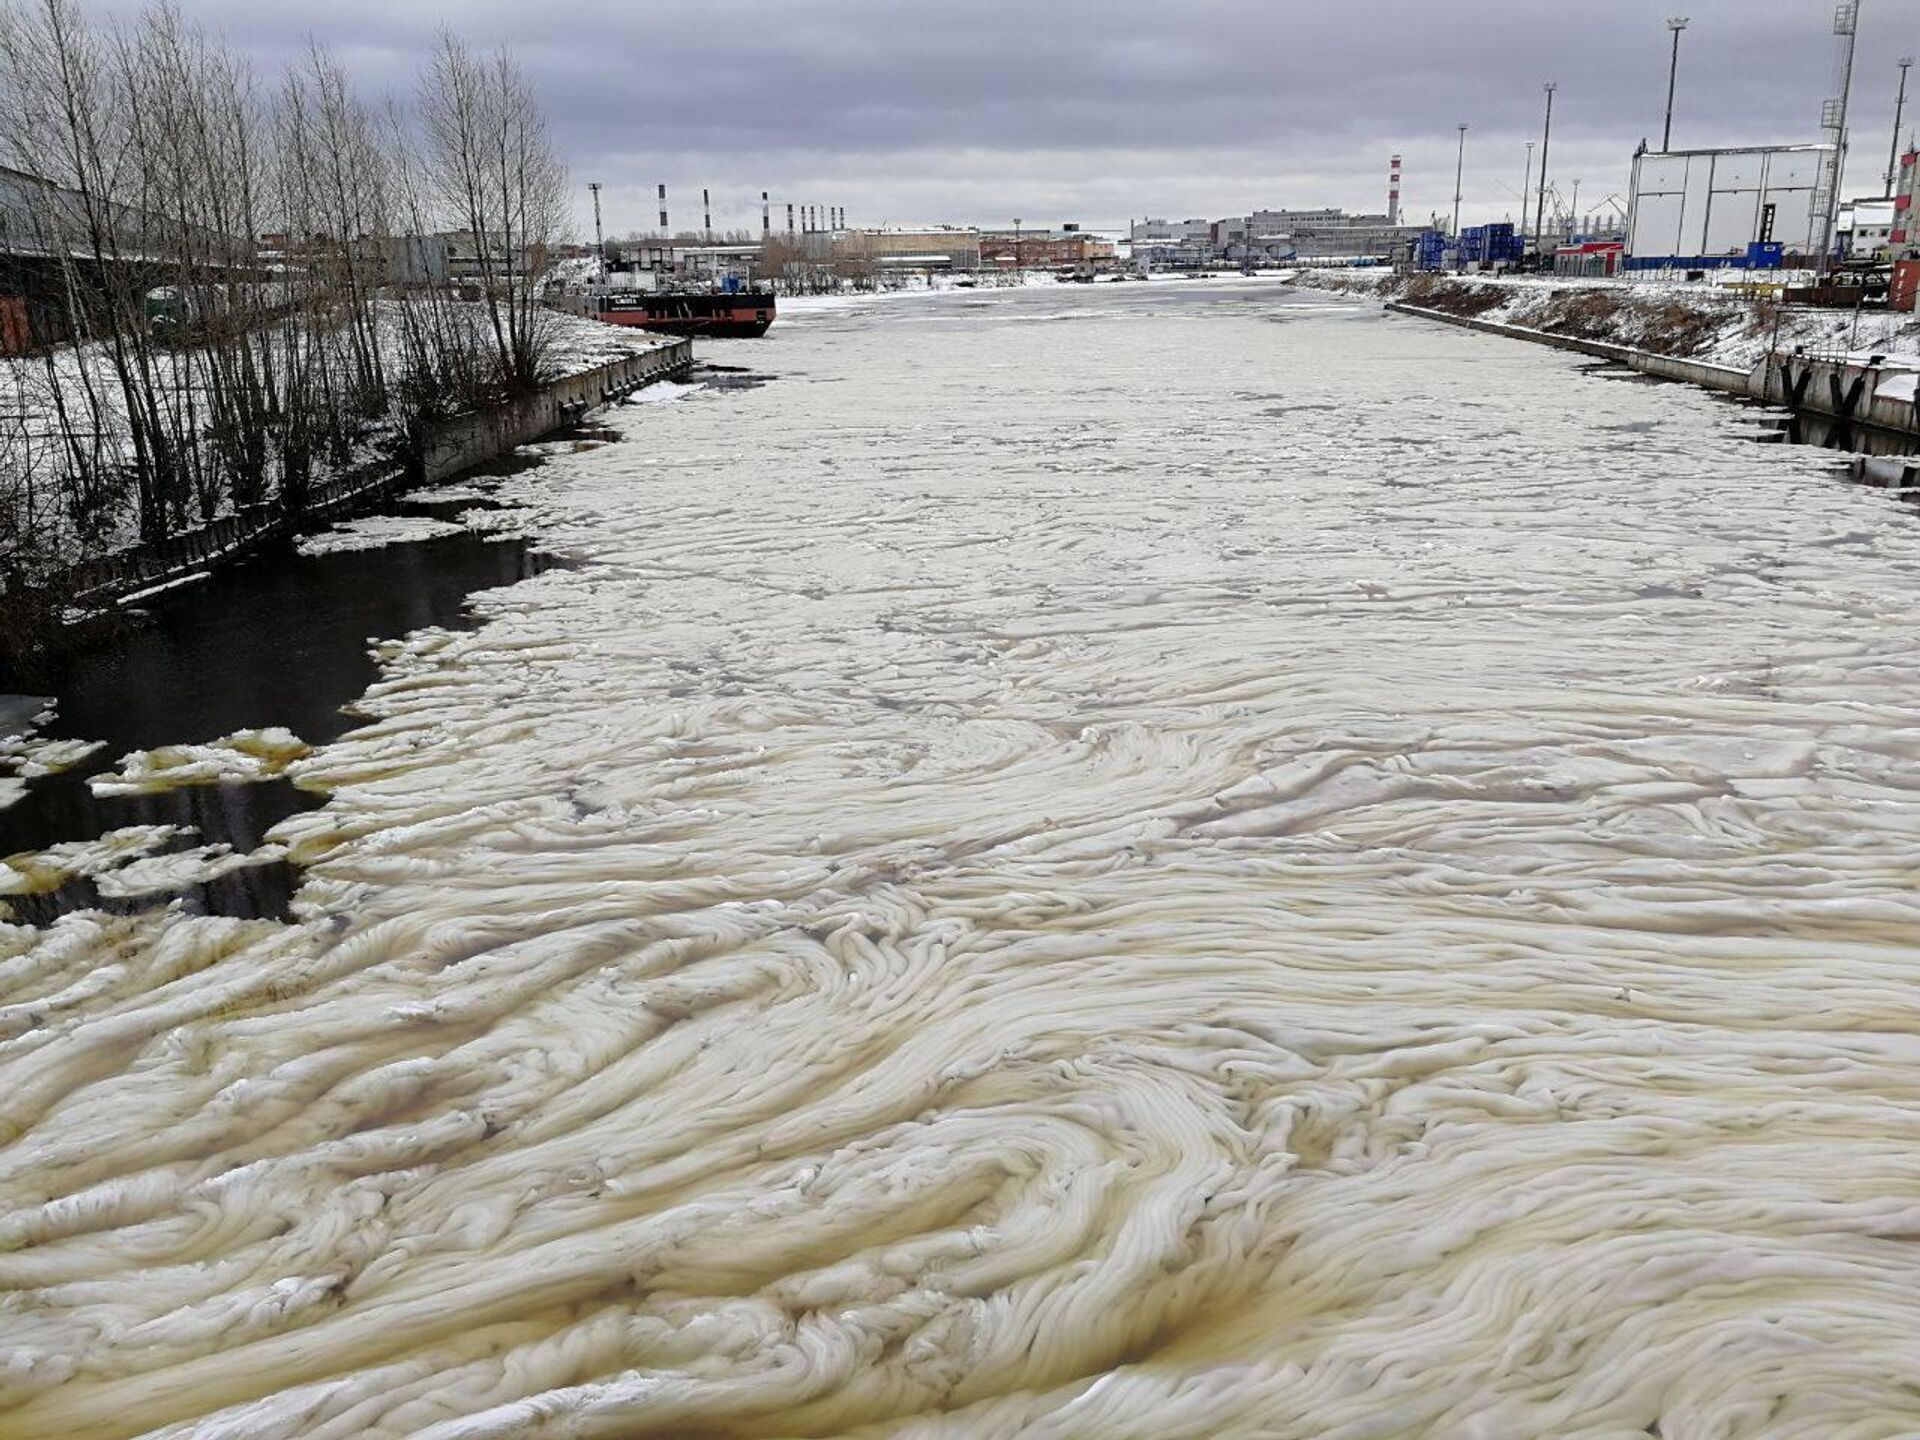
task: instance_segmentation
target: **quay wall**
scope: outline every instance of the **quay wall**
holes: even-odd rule
[[[416,484],[435,484],[579,420],[587,411],[621,398],[645,385],[686,372],[692,362],[692,342],[683,338],[642,354],[555,382],[531,395],[490,410],[437,424],[422,437],[411,480]]]
[[[1390,300],[1385,307],[1392,312],[1617,361],[1641,373],[1677,381],[1920,439],[1920,388],[1911,369],[1891,369],[1847,355],[1774,351],[1749,369],[1671,356],[1618,344],[1581,339],[1527,327],[1459,315]]]

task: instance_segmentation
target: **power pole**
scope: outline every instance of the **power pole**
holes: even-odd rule
[[[1666,23],[1672,35],[1672,48],[1665,125],[1663,131],[1662,153],[1670,151],[1672,119],[1677,78],[1677,69],[1680,41],[1681,36],[1690,23],[1689,17],[1677,16],[1669,19]]]
[[[1519,230],[1521,255],[1523,260],[1526,252],[1527,229],[1525,212],[1531,188],[1532,158],[1536,142],[1526,141],[1526,161],[1520,198]]]
[[[1015,265],[1016,281],[1021,280],[1024,274],[1023,261],[1023,252],[1021,240],[1021,231],[1022,221],[1020,217],[1014,217],[1015,245]]]
[[[606,260],[602,222],[600,194],[602,188],[600,182],[590,182],[588,187],[592,193],[596,244],[596,270],[598,282],[604,287],[606,279]]]
[[[1545,238],[1544,215],[1546,201],[1553,101],[1557,83],[1550,82],[1544,86],[1546,98],[1545,122],[1541,150],[1541,165],[1539,181],[1539,199],[1536,214],[1536,248],[1543,251]]]
[[[1889,199],[1894,198],[1899,169],[1899,142],[1904,110],[1904,102],[1909,70],[1915,62],[1913,57],[1902,57],[1898,62],[1900,77],[1886,182],[1886,194]]]
[[[1452,230],[1456,256],[1456,270],[1463,268],[1460,247],[1460,224],[1465,140],[1469,125],[1461,122],[1457,127],[1458,133],[1458,146]]]

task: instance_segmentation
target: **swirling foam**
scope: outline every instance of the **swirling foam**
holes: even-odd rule
[[[1920,1233],[1920,1010],[1912,983],[1919,753],[1911,514],[1833,479],[1817,454],[1743,445],[1711,398],[1584,377],[1557,354],[1242,290],[1240,310],[1151,296],[1073,326],[1008,325],[977,306],[816,318],[755,352],[774,385],[615,417],[632,442],[553,461],[515,486],[553,544],[589,562],[487,597],[488,625],[386,645],[365,728],[292,766],[335,797],[278,835],[311,869],[296,925],[78,915],[4,941],[0,1435],[266,1437],[787,1436],[1836,1437],[1920,1429],[1913,1236]]]

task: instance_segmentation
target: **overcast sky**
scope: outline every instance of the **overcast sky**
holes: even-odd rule
[[[539,88],[577,182],[602,181],[610,234],[653,223],[652,185],[670,184],[675,225],[697,224],[700,186],[713,189],[716,226],[758,226],[758,196],[845,207],[851,223],[1079,223],[1103,229],[1140,215],[1220,217],[1260,206],[1384,208],[1388,156],[1406,156],[1405,206],[1413,216],[1451,211],[1457,123],[1467,122],[1465,219],[1499,219],[1517,209],[1528,140],[1540,136],[1544,81],[1557,80],[1551,176],[1590,210],[1625,188],[1630,154],[1643,136],[1658,144],[1665,98],[1670,14],[1686,9],[1674,146],[1814,141],[1822,99],[1836,89],[1832,0],[1455,0],[734,0],[571,0],[563,7],[508,0],[333,0],[310,6],[258,0],[182,0],[183,9],[272,67],[312,34],[338,51],[369,94],[403,90],[443,22],[477,43],[511,45]],[[1920,0],[1864,0],[1849,192],[1877,193],[1890,141],[1898,57],[1920,51]]]

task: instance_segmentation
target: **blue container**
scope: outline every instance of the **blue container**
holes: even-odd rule
[[[1524,252],[1524,243],[1515,235],[1515,228],[1511,222],[1465,227],[1460,238],[1460,258],[1463,263],[1480,263],[1493,264],[1518,262]]]
[[[1751,242],[1747,250],[1747,267],[1751,269],[1761,269],[1782,268],[1784,261],[1785,245],[1781,242]]]

